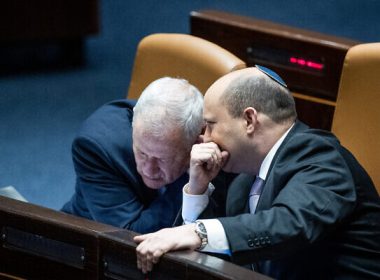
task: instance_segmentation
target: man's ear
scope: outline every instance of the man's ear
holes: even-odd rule
[[[252,107],[248,107],[244,110],[243,117],[245,121],[245,122],[247,133],[250,134],[254,132],[257,122],[257,111]]]

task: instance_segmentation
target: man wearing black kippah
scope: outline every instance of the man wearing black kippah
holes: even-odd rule
[[[227,254],[235,263],[253,268],[257,271],[277,279],[380,279],[380,199],[369,176],[350,152],[341,146],[337,138],[329,132],[309,128],[297,119],[293,97],[280,77],[269,69],[258,66],[229,73],[215,82],[205,93],[203,117],[206,123],[204,143],[194,145],[191,154],[189,183],[185,185],[182,214],[186,225],[135,237],[137,244],[137,265],[143,272],[150,271],[164,252],[187,248]],[[210,182],[222,168],[226,172],[241,173],[229,187],[226,210],[227,216],[214,219],[197,219],[206,204],[202,202],[211,186]]]

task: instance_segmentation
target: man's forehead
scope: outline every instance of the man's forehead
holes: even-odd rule
[[[205,101],[204,105],[203,116],[204,121],[215,121],[219,118],[221,113],[224,111],[224,107],[218,99],[214,99],[214,103],[211,99],[210,101],[212,102],[206,103]]]
[[[211,96],[210,94],[209,96],[210,98],[205,98],[204,101],[203,116],[205,120],[207,120],[212,117],[214,109],[215,106],[212,105],[215,105],[214,99],[211,98]]]
[[[222,95],[226,89],[228,84],[223,82],[224,81],[219,81],[211,86],[206,93],[204,99],[204,116],[206,112],[211,113],[216,113],[215,110],[219,110],[220,109],[222,105],[221,98]]]
[[[145,135],[145,136],[138,137],[134,139],[134,143],[138,150],[153,157],[162,158],[170,157],[170,155],[177,153],[177,148],[178,150],[179,143],[175,141],[176,140],[170,138],[166,139],[159,138],[152,136]]]
[[[171,129],[163,127],[160,131],[160,133],[153,133],[150,128],[150,126],[146,124],[141,124],[143,125],[138,125],[133,128],[133,139],[134,143],[138,146],[144,146],[148,148],[151,147],[157,151],[161,146],[161,149],[173,149],[173,145],[182,142],[182,135],[183,133],[182,128],[175,128]]]
[[[204,108],[209,107],[218,103],[218,99],[219,100],[221,95],[225,89],[225,86],[222,84],[224,83],[215,83],[208,89],[204,97]]]

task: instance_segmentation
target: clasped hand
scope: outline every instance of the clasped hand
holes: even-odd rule
[[[206,191],[208,184],[211,180],[215,178],[224,165],[228,157],[228,152],[224,151],[221,151],[217,144],[213,142],[209,142],[207,143],[195,144],[192,148],[191,154],[189,174],[189,193],[194,194],[202,194]]]

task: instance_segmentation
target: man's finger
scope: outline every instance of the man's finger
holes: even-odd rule
[[[142,267],[141,262],[139,257],[137,257],[137,268],[141,270]]]
[[[148,236],[148,234],[144,234],[146,235],[142,235],[134,236],[133,238],[134,242],[139,243],[140,243],[145,240]]]
[[[153,263],[151,258],[147,258],[146,263],[146,269],[145,273],[148,272],[152,271],[153,267]]]
[[[163,255],[167,252],[165,250],[159,249],[155,251],[154,250],[152,257],[152,261],[154,264],[158,263],[158,262],[162,255]]]

